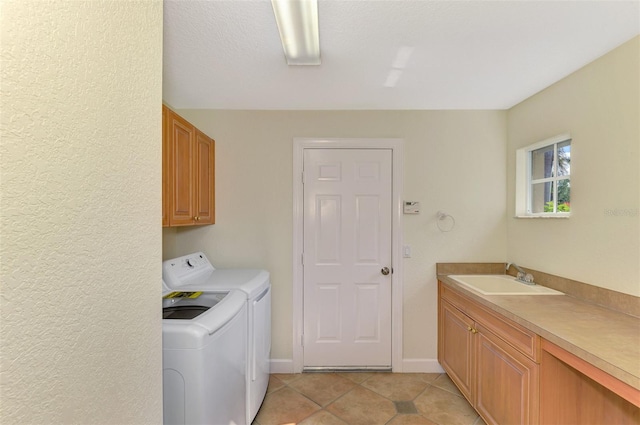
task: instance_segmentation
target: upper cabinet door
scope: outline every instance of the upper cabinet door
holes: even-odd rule
[[[215,221],[215,171],[214,167],[215,161],[215,141],[196,129],[196,151],[195,174],[195,185],[196,195],[195,199],[196,205],[195,210],[196,214],[195,216],[196,224],[213,224]]]
[[[193,162],[195,154],[195,128],[186,120],[180,116],[172,112],[169,116],[169,142],[170,146],[169,155],[170,164],[172,171],[171,187],[172,189],[171,206],[169,221],[171,226],[181,226],[191,224],[195,222],[194,205],[194,201],[195,191],[193,185],[194,177]]]

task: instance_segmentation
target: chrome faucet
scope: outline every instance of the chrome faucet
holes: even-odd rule
[[[535,285],[534,281],[533,283],[534,278],[532,274],[528,273],[527,274],[524,270],[514,263],[507,263],[505,269],[507,272],[511,266],[515,267],[516,268],[518,272],[516,278],[517,281],[524,283],[528,285]]]

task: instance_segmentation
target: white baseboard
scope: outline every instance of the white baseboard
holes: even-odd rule
[[[437,360],[438,359],[403,359],[402,365],[403,368],[402,373],[444,373],[444,371]]]
[[[294,373],[293,366],[293,359],[270,359],[270,372],[273,373],[289,374]]]
[[[403,359],[402,364],[402,373],[444,373],[444,371],[436,359]],[[289,359],[270,359],[270,369],[271,373],[276,373],[289,374],[294,373],[293,366],[293,360]]]

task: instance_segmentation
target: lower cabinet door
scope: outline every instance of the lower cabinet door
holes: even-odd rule
[[[440,309],[440,361],[442,366],[446,371],[449,376],[456,384],[464,396],[473,404],[472,396],[473,368],[473,334],[470,332],[474,324],[472,320],[446,301],[442,299]]]
[[[481,326],[476,324],[478,332],[476,338],[476,409],[481,414],[488,425],[538,424],[538,399],[539,377],[538,365],[530,359]]]

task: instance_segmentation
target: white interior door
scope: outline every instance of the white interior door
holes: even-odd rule
[[[305,368],[324,367],[368,367],[391,368],[391,319],[392,267],[391,263],[392,229],[392,149],[304,149],[304,155],[303,270],[303,360]]]

